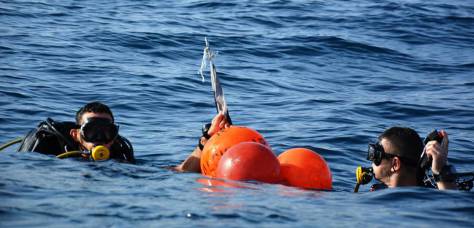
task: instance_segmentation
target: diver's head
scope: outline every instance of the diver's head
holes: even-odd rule
[[[108,106],[99,102],[93,102],[87,104],[79,110],[76,114],[76,120],[77,128],[70,131],[72,138],[80,144],[84,148],[82,149],[91,150],[96,146],[103,145],[110,149],[115,140],[118,135],[118,126],[114,122],[113,114],[112,113]]]
[[[399,127],[392,127],[383,132],[379,137],[379,141],[374,144],[369,144],[368,159],[372,162],[372,166],[375,178],[384,183],[390,187],[405,185],[417,185],[417,164],[420,156],[423,150],[423,144],[421,139],[414,129]]]
[[[111,118],[112,122],[114,122],[114,118],[112,112],[108,106],[100,102],[91,102],[82,107],[77,111],[76,116],[76,124],[80,126],[83,122],[84,118],[84,114],[89,113],[104,114],[108,114],[109,118]]]

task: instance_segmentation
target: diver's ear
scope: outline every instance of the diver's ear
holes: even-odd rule
[[[396,156],[397,157],[393,157],[391,166],[392,171],[395,172],[399,171],[401,168],[401,162],[400,158]]]
[[[79,136],[80,132],[79,134],[80,129],[71,129],[70,131],[70,135],[73,139],[73,140],[77,142],[81,141],[79,139]]]

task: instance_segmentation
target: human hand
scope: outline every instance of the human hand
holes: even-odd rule
[[[223,113],[219,112],[213,119],[211,123],[211,126],[208,131],[208,135],[212,137],[214,134],[222,130],[223,129],[228,128],[230,125],[227,119]]]
[[[431,167],[433,174],[439,174],[444,166],[447,164],[448,148],[449,143],[448,134],[443,130],[439,131],[443,137],[441,144],[434,140],[427,143],[425,147],[425,151],[428,157],[432,159],[432,167]]]

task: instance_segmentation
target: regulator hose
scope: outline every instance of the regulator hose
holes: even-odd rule
[[[1,151],[6,148],[22,141],[23,139],[24,138],[21,137],[17,138],[6,143],[0,146],[0,151]]]

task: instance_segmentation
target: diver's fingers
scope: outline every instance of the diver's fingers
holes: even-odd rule
[[[437,174],[438,174],[446,163],[447,161],[447,153],[440,145],[440,144],[435,141],[431,141],[425,146],[426,153],[428,157],[432,158],[432,171]]]
[[[224,119],[224,115],[223,114],[219,112],[213,119],[211,125],[211,126],[208,131],[208,134],[211,136],[220,131],[222,127],[221,126],[222,120]]]
[[[215,115],[212,121],[212,125],[214,125],[221,122],[224,116],[220,111],[219,113]]]
[[[222,119],[221,117],[219,126],[220,130],[225,129],[223,128],[228,128],[230,125],[228,121],[227,116],[222,113]]]
[[[446,154],[448,152],[449,142],[449,140],[447,132],[443,130],[441,130],[440,133],[442,134],[443,138],[442,142],[441,143],[441,147],[446,150]]]
[[[439,143],[433,140],[428,142],[425,147],[425,151],[428,157],[434,160],[435,159],[438,157],[439,151]]]

